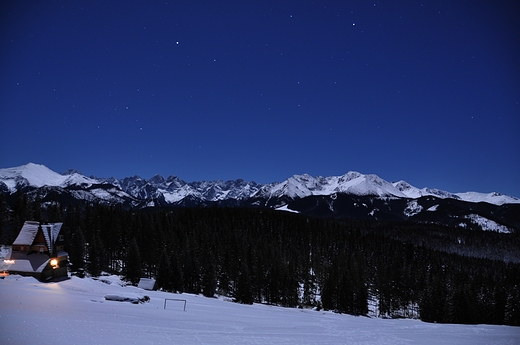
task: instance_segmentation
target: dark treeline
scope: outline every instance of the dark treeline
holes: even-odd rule
[[[210,297],[216,294],[227,296],[240,303],[256,302],[291,307],[313,307],[357,315],[366,315],[371,308],[380,317],[417,317],[429,322],[477,323],[520,325],[520,264],[470,255],[455,254],[453,241],[461,247],[474,240],[471,233],[429,224],[384,223],[371,221],[338,221],[311,218],[279,211],[237,208],[185,208],[155,211],[132,211],[110,206],[71,206],[66,211],[59,204],[42,214],[33,208],[30,214],[34,220],[63,221],[73,272],[83,270],[96,277],[104,271],[123,275],[131,283],[136,284],[141,277],[155,277],[160,288],[167,291],[200,293]],[[516,235],[489,234],[488,242],[505,241],[515,243]],[[488,235],[483,232],[473,232],[477,238]]]

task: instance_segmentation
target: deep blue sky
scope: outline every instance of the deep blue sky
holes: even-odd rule
[[[404,179],[419,188],[428,186],[456,192],[466,191],[499,192],[520,197],[520,11],[516,1],[146,1],[12,1],[0,3],[0,169],[35,162],[60,172],[73,167],[86,175],[109,177],[176,175],[187,181],[243,178],[263,183],[283,180],[294,174],[341,175],[350,170],[376,174],[389,181]]]

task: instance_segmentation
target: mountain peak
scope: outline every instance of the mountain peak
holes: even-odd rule
[[[61,173],[61,175],[71,175],[76,174],[81,175],[83,174],[79,171],[75,169],[69,169]]]
[[[65,177],[51,170],[44,165],[32,163],[28,163],[28,164],[16,167],[4,169],[0,169],[0,179],[4,180],[4,182],[8,181],[11,183],[6,183],[10,189],[14,188],[16,184],[25,182],[26,184],[38,187],[41,187],[45,185],[56,185],[63,181]]]
[[[345,182],[350,181],[352,180],[360,177],[364,175],[356,171],[350,171],[340,177],[341,180]]]
[[[161,175],[157,174],[150,178],[149,182],[155,184],[162,184],[166,183],[166,179]]]
[[[86,185],[98,182],[79,174],[63,175],[53,171],[44,165],[32,163],[30,163],[17,167],[4,169],[0,169],[0,178],[8,187],[9,191],[16,191],[19,185],[25,185],[37,187],[50,186]]]

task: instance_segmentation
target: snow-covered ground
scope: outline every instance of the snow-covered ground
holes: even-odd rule
[[[185,294],[174,294],[142,290],[135,287],[123,287],[115,276],[104,278],[105,282],[74,277],[69,280],[56,283],[41,283],[32,278],[16,276],[9,276],[0,280],[0,343],[21,345],[38,343],[59,345],[106,344],[269,344],[428,344],[518,344],[520,337],[520,327],[477,325],[430,324],[415,320],[387,320],[336,314],[331,312],[284,308],[264,305],[241,305],[221,299]],[[115,295],[125,297],[150,297],[150,303],[135,304],[105,300],[104,295]],[[182,301],[168,301],[164,310],[165,298],[186,299],[186,312]]]

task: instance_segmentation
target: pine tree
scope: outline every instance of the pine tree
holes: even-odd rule
[[[201,286],[202,294],[207,297],[214,297],[217,287],[216,275],[214,267],[211,260],[206,260],[205,264],[202,270],[201,282]]]
[[[511,289],[508,295],[505,307],[505,313],[504,318],[506,324],[514,326],[520,326],[520,286],[516,285]]]
[[[106,268],[106,254],[104,246],[102,240],[94,233],[91,237],[91,241],[89,242],[88,249],[88,261],[87,268],[88,272],[93,276],[100,276],[102,271]]]
[[[127,255],[126,259],[125,272],[125,279],[129,281],[136,286],[140,279],[142,274],[141,265],[142,265],[140,252],[139,247],[135,238],[133,238],[129,246]]]
[[[234,301],[239,303],[246,304],[252,304],[254,301],[251,289],[251,280],[248,267],[243,261],[236,281],[236,285],[234,293]]]
[[[170,253],[170,266],[172,273],[172,285],[173,291],[182,292],[184,291],[184,278],[182,272],[182,271],[179,266],[179,261],[177,256],[175,252]]]
[[[14,227],[17,232],[21,229],[25,221],[29,220],[33,220],[32,208],[29,204],[27,196],[21,189],[18,189],[16,193],[13,207]]]
[[[158,288],[161,288],[166,291],[172,291],[173,287],[173,277],[172,270],[170,264],[170,259],[166,251],[163,251],[159,265],[157,276],[156,280]]]
[[[68,252],[69,254],[70,260],[72,264],[72,270],[77,272],[79,270],[83,270],[85,266],[85,239],[83,233],[80,226],[77,226],[75,230],[71,235],[72,238],[69,243],[70,243]]]
[[[14,230],[11,224],[11,217],[8,205],[6,201],[6,194],[0,192],[0,243],[12,243],[16,235],[13,230]]]

